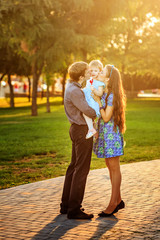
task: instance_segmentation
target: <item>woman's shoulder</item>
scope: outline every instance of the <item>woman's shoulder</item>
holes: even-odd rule
[[[113,97],[113,93],[112,92],[109,94],[109,96],[107,92],[104,92],[103,95],[103,97],[107,97],[108,98],[109,97]],[[108,95],[108,97],[106,96]]]
[[[114,96],[112,92],[111,92],[108,97],[109,99],[109,97],[112,98],[114,97],[112,96]]]
[[[105,102],[107,97],[107,104],[108,106],[112,106],[113,105],[113,93],[112,92],[108,95],[108,93],[105,92],[104,94],[103,94],[101,99],[102,99],[102,102]],[[108,95],[108,96],[107,95]]]
[[[114,105],[113,104],[113,96],[114,96],[112,92],[108,95],[107,101],[107,105],[110,106]]]
[[[107,93],[105,91],[102,96],[103,99],[106,99],[107,95]]]

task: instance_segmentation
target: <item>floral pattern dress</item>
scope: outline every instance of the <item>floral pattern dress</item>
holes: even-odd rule
[[[111,119],[109,122],[105,123],[103,119],[101,117],[98,119],[97,126],[97,130],[99,134],[98,139],[94,141],[93,150],[95,154],[96,154],[98,158],[107,158],[119,156],[124,154],[123,149],[123,135],[120,133],[118,125],[116,129],[117,130],[116,133],[113,129],[114,125],[114,122],[112,118]],[[107,102],[107,106],[113,106],[113,93],[111,93],[108,97]],[[108,94],[104,93],[101,99],[102,105],[104,107],[106,106],[106,102],[105,101],[107,95]]]

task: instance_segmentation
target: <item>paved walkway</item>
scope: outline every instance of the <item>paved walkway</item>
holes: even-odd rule
[[[159,209],[160,205],[160,196],[159,192],[160,180],[160,160],[155,160],[151,161],[134,163],[121,166],[123,179],[122,184],[122,195],[126,205],[125,209],[120,211],[110,218],[99,218],[97,214],[105,208],[109,200],[110,192],[110,184],[107,169],[94,170],[90,172],[88,179],[83,205],[87,212],[94,212],[94,220],[68,220],[66,215],[59,215],[59,206],[63,185],[64,177],[60,177],[56,178],[20,186],[0,191],[0,210],[1,214],[0,227],[0,239],[31,239],[36,240],[53,239],[51,240],[64,239],[68,240],[75,239],[83,240],[102,239],[116,240],[120,239],[124,240],[129,239],[153,239],[157,240],[160,239],[160,213]]]

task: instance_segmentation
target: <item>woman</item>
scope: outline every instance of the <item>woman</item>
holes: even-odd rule
[[[111,198],[109,204],[105,210],[98,214],[98,215],[102,217],[106,217],[110,216],[115,213],[126,206],[121,198],[120,188],[121,182],[121,177],[120,164],[119,160],[121,155],[123,155],[123,137],[122,135],[125,131],[125,110],[126,100],[123,88],[120,74],[117,68],[112,65],[106,65],[99,76],[99,80],[103,81],[106,85],[105,93],[103,95],[101,99],[98,96],[94,95],[94,99],[98,102],[100,109],[101,116],[98,121],[98,136],[95,141],[93,149],[98,158],[104,158],[109,171],[112,188]]]

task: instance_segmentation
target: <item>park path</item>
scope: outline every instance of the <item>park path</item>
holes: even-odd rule
[[[94,213],[94,220],[68,220],[66,215],[59,215],[59,206],[63,185],[64,177],[60,177],[3,190],[0,191],[0,239],[24,239],[41,240],[50,239],[55,240],[60,239],[73,240],[77,239],[82,240],[102,239],[115,240],[120,239],[124,240],[129,239],[135,239],[139,240],[144,239],[160,239],[160,213],[159,209],[160,205],[160,196],[159,192],[160,182],[160,160],[148,161],[121,165],[121,169],[123,178],[122,185],[122,195],[127,207],[109,218],[99,218],[97,214],[105,208],[109,200],[110,192],[110,184],[107,169],[92,170],[89,175],[87,183],[83,205],[86,211]]]

